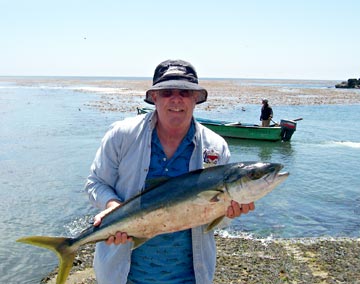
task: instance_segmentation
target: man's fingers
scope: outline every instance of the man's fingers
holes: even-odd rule
[[[99,226],[101,223],[102,218],[100,214],[102,213],[98,214],[94,217],[94,220],[93,225],[95,226]]]
[[[117,232],[116,231],[115,237],[114,244],[117,245],[124,243],[124,242],[126,239],[127,238],[123,236],[125,235],[126,237],[126,234],[125,233]]]
[[[241,215],[242,214],[246,214],[250,211],[253,211],[255,209],[255,205],[254,202],[252,202],[248,204],[240,204]]]
[[[106,241],[106,244],[109,245],[113,244],[115,239],[115,237],[114,236],[110,236]]]
[[[239,216],[242,214],[246,214],[250,211],[252,211],[255,209],[255,205],[254,202],[252,202],[248,204],[240,204],[233,200],[232,199],[231,204],[228,208],[227,213],[227,217],[232,218],[234,218]]]
[[[253,202],[249,204],[249,210],[251,211],[255,210],[255,203]]]
[[[102,211],[94,217],[94,221],[93,225],[95,226],[99,226],[100,225],[103,218],[112,211],[118,206],[120,205],[115,205],[117,206],[110,207]]]
[[[240,216],[241,212],[242,213],[241,209],[241,205],[234,201],[231,201],[231,206],[233,213],[232,215],[235,217]]]
[[[127,243],[128,241],[132,241],[132,238],[127,235],[127,233],[121,232],[116,232],[115,235],[111,236],[106,240],[106,244],[110,245],[112,244],[116,245],[123,244]]]
[[[98,214],[94,217],[94,221],[93,225],[95,226],[99,226],[100,225],[102,220],[106,214],[106,210],[104,211],[103,211]]]
[[[241,207],[241,213],[245,213],[244,214],[248,213],[250,209],[249,210],[249,205],[247,204],[242,204]]]

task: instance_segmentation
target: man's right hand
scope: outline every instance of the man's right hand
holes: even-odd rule
[[[107,208],[98,214],[94,217],[94,226],[98,226],[100,225],[103,218],[108,214],[120,206],[121,204],[119,201],[115,200],[110,200],[107,204]],[[116,232],[115,235],[110,236],[106,241],[106,244],[110,245],[113,244],[118,245],[127,243],[128,241],[132,241],[132,238],[127,235],[127,233],[123,232]]]

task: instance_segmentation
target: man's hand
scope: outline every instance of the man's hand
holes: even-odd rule
[[[228,207],[226,217],[231,218],[231,219],[239,216],[242,214],[246,214],[250,211],[252,211],[255,209],[255,205],[254,202],[252,202],[248,204],[240,204],[237,202],[233,200],[231,201],[231,205]]]
[[[107,203],[107,208],[98,214],[94,217],[94,226],[98,226],[100,225],[103,218],[108,214],[114,210],[122,204],[118,201],[116,200],[112,200]],[[106,240],[106,244],[110,245],[113,244],[117,245],[122,244],[124,244],[129,241],[132,241],[132,238],[127,235],[127,233],[123,232],[116,232],[115,236],[111,236]]]

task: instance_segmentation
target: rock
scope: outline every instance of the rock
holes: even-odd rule
[[[360,284],[360,239],[336,238],[338,239],[324,238],[282,239],[258,239],[245,237],[233,238],[228,238],[215,236],[217,247],[217,259],[215,276],[213,284],[229,284],[288,283],[310,283],[315,284],[332,283]],[[81,249],[76,259],[77,266],[72,268],[67,284],[97,284],[92,264],[94,245],[88,244]],[[42,283],[55,284],[57,272],[56,270],[43,279]]]
[[[358,79],[349,79],[346,81],[344,81],[340,83],[335,85],[335,88],[353,88],[360,89],[360,78]]]

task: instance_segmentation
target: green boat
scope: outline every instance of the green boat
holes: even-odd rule
[[[223,137],[243,139],[261,140],[266,141],[290,141],[293,134],[296,130],[296,121],[302,120],[302,118],[298,118],[293,120],[281,120],[279,125],[276,123],[267,127],[262,127],[258,125],[246,123],[224,121],[200,118],[195,119],[200,123]],[[153,109],[147,108],[138,108],[138,114],[144,114],[153,111]]]

